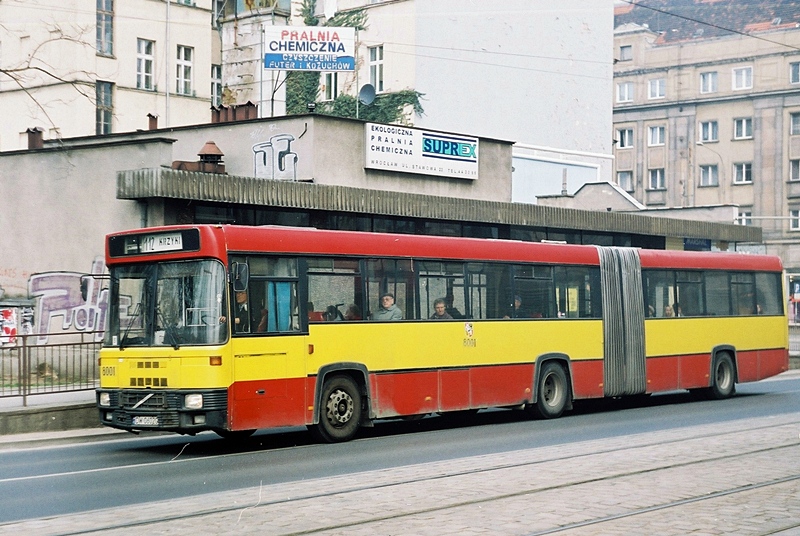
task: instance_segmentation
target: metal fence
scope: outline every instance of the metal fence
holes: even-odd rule
[[[31,395],[96,389],[98,382],[98,354],[101,344],[97,340],[100,336],[100,332],[71,332],[67,333],[16,335],[16,346],[0,347],[0,397],[23,396],[23,405],[27,405],[27,397]],[[47,344],[37,344],[44,339]]]

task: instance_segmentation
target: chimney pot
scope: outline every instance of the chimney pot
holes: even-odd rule
[[[222,158],[224,155],[220,149],[216,145],[213,141],[208,141],[202,148],[198,153],[201,162],[217,163],[221,162]]]
[[[27,129],[28,145],[28,149],[39,149],[43,148],[43,129],[39,127],[33,127]]]
[[[154,130],[158,129],[158,115],[156,114],[149,113],[147,114],[148,120],[148,129],[150,130]]]

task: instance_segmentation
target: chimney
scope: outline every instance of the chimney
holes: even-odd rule
[[[200,158],[198,162],[174,161],[172,164],[172,169],[199,172],[225,174],[225,164],[221,161],[224,155],[213,141],[208,141],[197,154]]]
[[[43,128],[38,127],[27,128],[28,148],[29,150],[38,149],[43,149]]]
[[[148,129],[150,130],[154,130],[158,129],[158,115],[156,114],[149,113],[147,114],[148,120]]]

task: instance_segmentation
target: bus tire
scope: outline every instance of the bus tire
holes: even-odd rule
[[[706,396],[710,399],[714,399],[718,400],[728,398],[734,394],[735,390],[735,371],[733,361],[729,353],[719,353],[715,359],[712,370],[711,383],[710,387],[706,391]]]
[[[536,402],[529,408],[534,416],[546,419],[558,418],[562,415],[567,405],[570,393],[566,374],[561,364],[555,361],[548,361],[542,365],[538,381],[536,393]]]
[[[360,424],[362,412],[362,397],[358,385],[348,376],[338,375],[324,381],[319,416],[319,422],[312,430],[317,438],[329,443],[347,441],[353,438],[358,430]]]

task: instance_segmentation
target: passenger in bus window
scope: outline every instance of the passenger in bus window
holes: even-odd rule
[[[445,299],[439,298],[434,301],[434,312],[429,318],[432,320],[443,320],[454,319],[446,310],[446,303]]]
[[[678,317],[682,317],[683,313],[680,304],[676,301],[673,305],[672,309],[673,309],[674,316]]]
[[[530,318],[531,316],[527,309],[523,307],[522,302],[522,298],[518,295],[514,295],[514,302],[512,307],[509,311],[504,317],[505,319],[512,318]]]
[[[381,321],[389,321],[402,320],[403,316],[401,310],[394,304],[394,295],[391,293],[385,293],[380,297],[379,309],[372,314],[372,320]]]
[[[454,319],[462,319],[466,317],[461,313],[454,305],[454,297],[452,293],[448,293],[445,297],[446,307],[446,312]]]
[[[674,313],[673,308],[669,305],[665,305],[664,308],[664,317],[675,317]]]
[[[348,321],[358,320],[362,320],[362,317],[360,309],[356,304],[350,304],[347,308],[343,318]]]
[[[246,291],[237,291],[235,294],[236,305],[235,306],[234,331],[237,333],[244,333],[250,331],[250,322]]]

